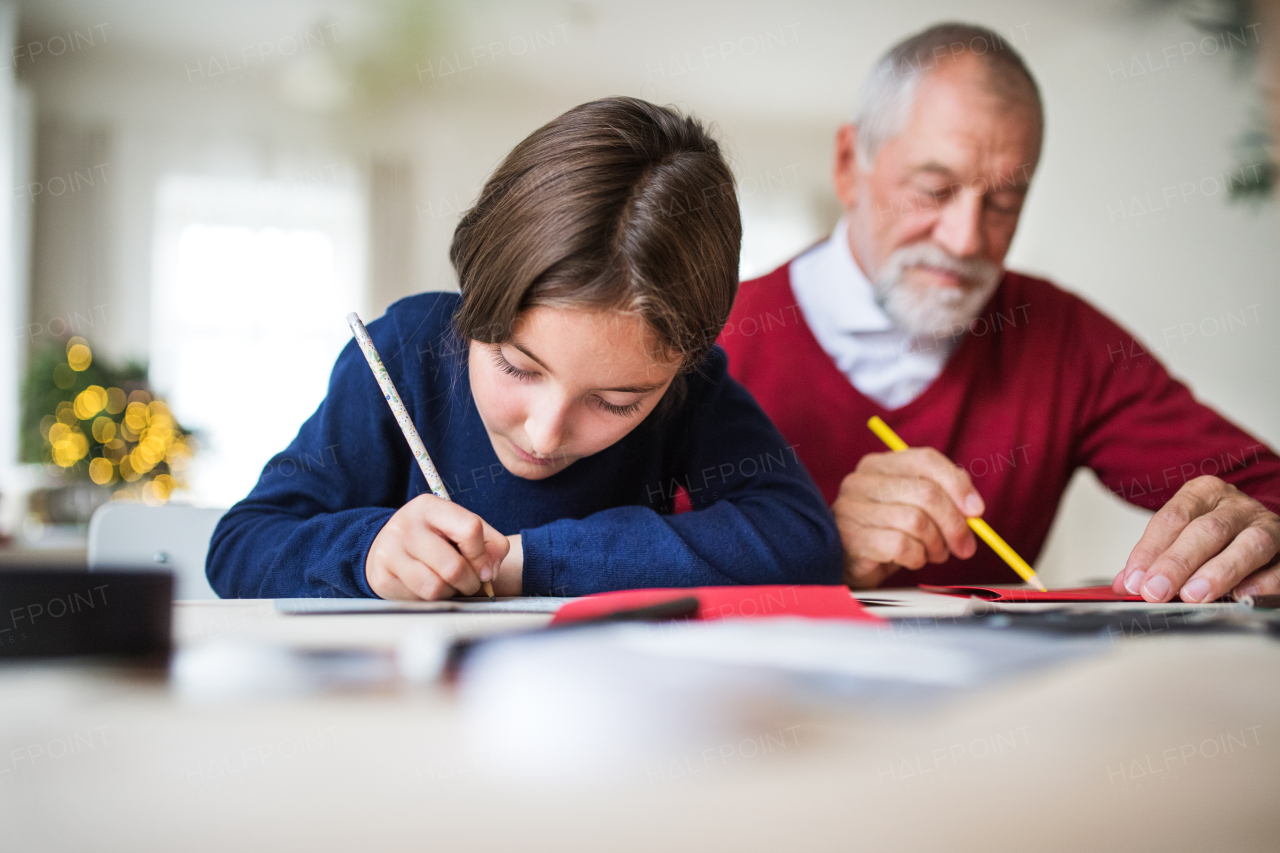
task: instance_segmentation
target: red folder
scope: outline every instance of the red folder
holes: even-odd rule
[[[933,593],[966,597],[975,597],[996,602],[1020,602],[1037,603],[1099,601],[1109,602],[1128,601],[1144,601],[1141,595],[1124,594],[1116,595],[1110,586],[1099,586],[1043,591],[1025,588],[1012,588],[969,586],[943,586],[921,585],[920,590]]]
[[[678,589],[638,589],[594,594],[565,604],[558,611],[550,624],[559,624],[606,616],[612,613],[660,604],[691,596],[698,599],[697,619],[752,618],[775,616],[800,616],[812,618],[841,619],[878,623],[885,620],[864,609],[845,585],[833,586],[737,586]]]

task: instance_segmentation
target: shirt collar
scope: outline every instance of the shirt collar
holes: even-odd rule
[[[848,239],[848,221],[843,215],[837,223],[830,238],[814,250],[820,257],[815,258],[821,269],[819,277],[823,285],[817,295],[828,318],[832,329],[842,333],[882,332],[893,330],[894,324],[877,302],[874,288],[852,254]]]

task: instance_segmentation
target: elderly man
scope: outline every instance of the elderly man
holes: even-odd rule
[[[1044,121],[1038,87],[1020,58],[995,32],[967,25],[943,24],[903,41],[880,60],[865,86],[855,120],[837,131],[833,186],[846,212],[829,239],[762,278],[743,284],[721,342],[729,352],[731,370],[770,414],[832,503],[845,546],[846,580],[854,588],[919,583],[987,583],[1017,580],[988,548],[979,548],[964,519],[982,514],[1026,559],[1036,559],[1073,470],[1086,465],[1118,496],[1156,512],[1113,585],[1153,601],[1211,601],[1221,596],[1280,592],[1280,458],[1262,443],[1199,402],[1123,329],[1076,295],[1002,268],[1039,155]],[[871,415],[881,415],[914,450],[889,454],[865,425]]]

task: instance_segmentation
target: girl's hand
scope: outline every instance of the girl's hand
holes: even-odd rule
[[[480,592],[482,581],[497,579],[499,569],[511,546],[509,540],[474,513],[455,503],[424,493],[404,505],[388,520],[371,545],[365,563],[366,578],[372,591],[383,599],[410,600],[431,600],[449,598],[456,594],[473,595]]]

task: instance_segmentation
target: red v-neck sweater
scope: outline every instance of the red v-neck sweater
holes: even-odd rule
[[[936,448],[967,470],[986,504],[985,518],[1027,560],[1037,559],[1072,472],[1081,465],[1091,468],[1107,488],[1130,503],[1153,510],[1164,504],[1186,481],[1202,474],[1216,474],[1280,513],[1280,459],[1270,448],[1201,403],[1128,333],[1089,304],[1043,280],[1008,272],[992,299],[961,340],[939,376],[913,401],[892,411],[859,392],[822,349],[806,323],[792,290],[788,264],[761,278],[743,283],[720,342],[730,355],[730,373],[748,388],[786,437],[830,503],[864,454],[886,450],[865,424],[872,415],[879,415],[911,446]],[[1013,572],[981,542],[975,557],[893,574],[884,585],[969,584],[1017,581]],[[1121,565],[1092,566],[1097,576],[1111,576]]]

